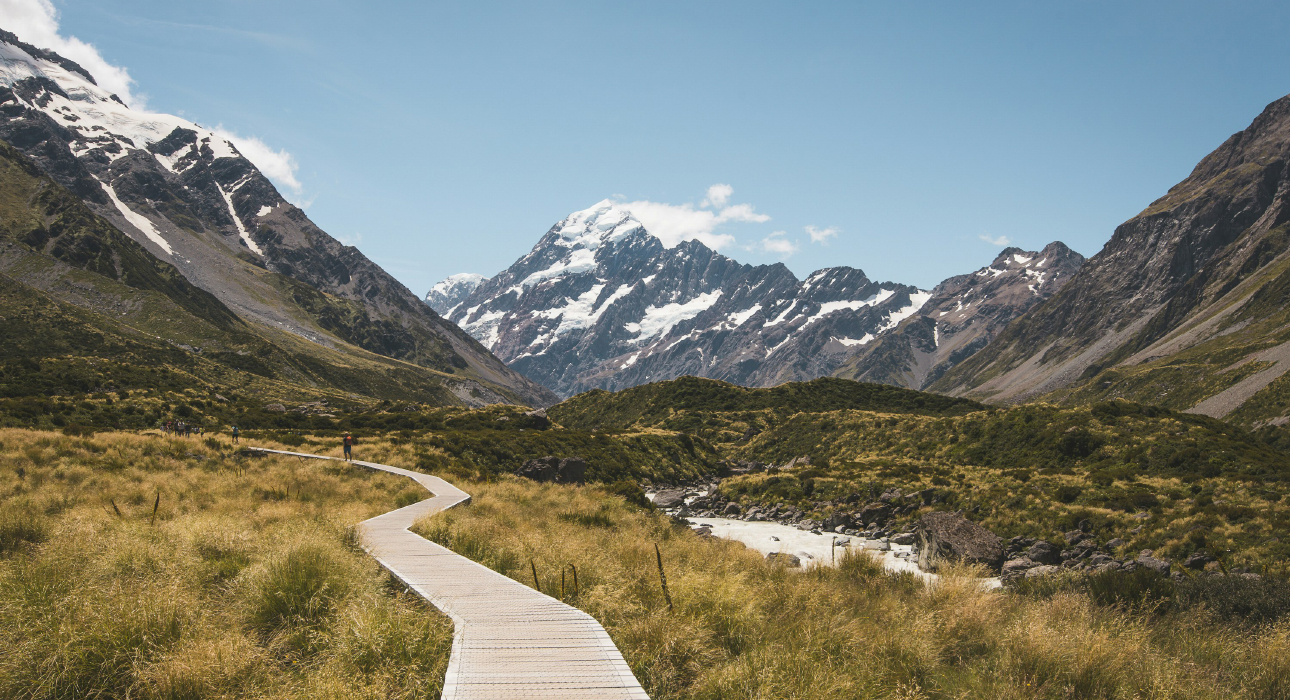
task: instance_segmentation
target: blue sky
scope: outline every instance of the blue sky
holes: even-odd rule
[[[929,286],[990,262],[1005,240],[1031,250],[1058,239],[1087,255],[1097,252],[1116,227],[1186,176],[1198,160],[1290,89],[1290,7],[1284,3],[1096,2],[899,3],[895,2],[771,3],[737,2],[470,3],[219,0],[200,3],[142,0],[57,0],[61,34],[93,44],[108,63],[128,69],[135,98],[149,107],[261,140],[278,153],[278,182],[292,176],[281,160],[289,153],[300,190],[284,189],[327,232],[358,247],[419,294],[448,273],[494,274],[525,253],[554,222],[605,197],[655,203],[665,225],[695,228],[740,262],[785,262],[799,277],[831,264],[861,267],[873,278]]]

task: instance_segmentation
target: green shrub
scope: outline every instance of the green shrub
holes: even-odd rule
[[[1180,608],[1204,607],[1220,619],[1227,621],[1237,621],[1253,625],[1271,623],[1286,617],[1290,612],[1290,582],[1265,578],[1251,578],[1239,575],[1202,576],[1178,582],[1175,586],[1175,603]]]

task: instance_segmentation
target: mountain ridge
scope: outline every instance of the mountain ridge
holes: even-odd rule
[[[1118,227],[1106,246],[1083,266],[1058,293],[1011,324],[991,344],[930,386],[932,390],[999,401],[1023,401],[1041,397],[1078,402],[1121,397],[1253,423],[1283,420],[1290,389],[1283,376],[1288,369],[1285,296],[1290,254],[1290,97],[1282,97],[1198,163],[1189,176],[1133,218]]]
[[[498,400],[546,405],[557,397],[511,370],[468,335],[440,317],[409,290],[352,247],[341,244],[313,224],[302,210],[284,199],[270,181],[227,140],[215,132],[178,117],[135,111],[97,86],[84,69],[48,51],[38,50],[7,33],[0,35],[0,138],[29,157],[40,169],[156,257],[175,266],[192,284],[211,293],[241,318],[296,335],[326,349],[360,348],[434,370],[453,394],[466,403]]]
[[[450,310],[449,318],[522,373],[566,396],[592,388],[615,389],[686,375],[715,378],[755,387],[826,375],[851,354],[853,346],[864,343],[918,309],[929,295],[914,286],[870,281],[859,268],[828,267],[800,280],[782,263],[754,266],[739,263],[692,239],[668,248],[621,205],[604,199],[588,209],[575,212],[550,228],[530,251],[500,274],[482,281]]]

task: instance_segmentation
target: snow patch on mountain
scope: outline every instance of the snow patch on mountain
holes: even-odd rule
[[[459,273],[451,276],[433,286],[427,294],[425,300],[438,314],[448,316],[481,284],[487,279],[482,275],[471,273]],[[262,210],[261,216],[265,215]]]

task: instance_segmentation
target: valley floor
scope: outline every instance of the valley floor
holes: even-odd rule
[[[224,438],[190,439],[111,433],[82,438],[25,430],[0,431],[0,638],[0,695],[7,697],[435,697],[452,640],[450,623],[389,580],[355,545],[350,525],[418,498],[406,480],[289,458],[243,458]],[[1290,698],[1290,622],[1223,621],[1215,610],[1115,602],[1097,591],[1059,585],[1023,591],[984,591],[972,580],[980,571],[950,571],[931,587],[910,574],[892,574],[866,556],[845,556],[837,567],[797,571],[777,566],[737,542],[706,538],[600,488],[536,484],[505,475],[481,481],[460,479],[474,501],[418,525],[421,535],[584,610],[603,623],[652,698],[1123,698]],[[414,449],[405,440],[371,439],[360,444],[361,458],[414,468]],[[296,450],[334,454],[333,440],[305,438]],[[671,606],[660,584],[655,545],[661,554]]]

